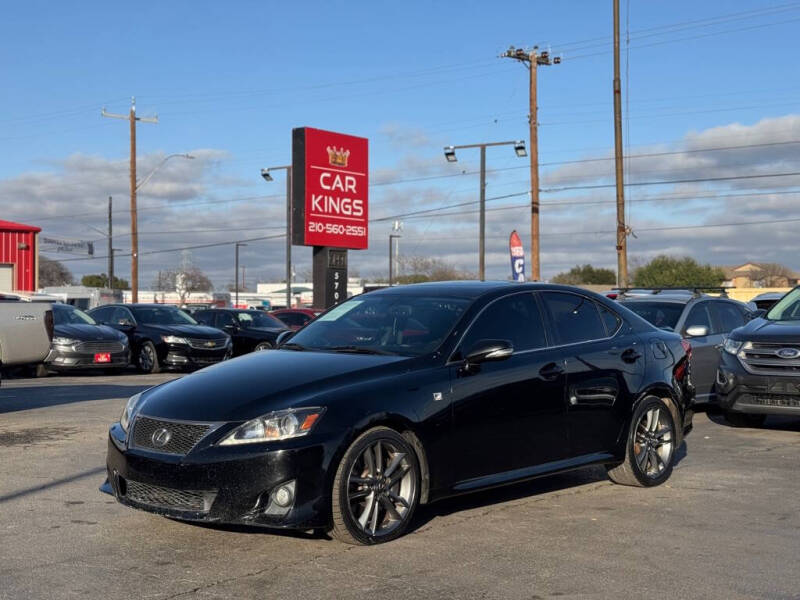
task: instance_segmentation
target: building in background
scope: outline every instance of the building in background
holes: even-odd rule
[[[8,221],[0,220],[0,291],[15,291],[34,292],[38,287],[38,242],[37,237],[42,228]]]
[[[723,283],[723,287],[744,288],[792,288],[800,282],[800,275],[784,265],[773,263],[761,263],[752,262],[732,267],[722,267],[726,279]]]

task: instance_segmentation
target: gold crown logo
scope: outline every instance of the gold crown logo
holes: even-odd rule
[[[329,157],[329,164],[332,166],[347,167],[350,153],[350,151],[343,148],[338,149],[335,147],[328,146],[326,149]]]

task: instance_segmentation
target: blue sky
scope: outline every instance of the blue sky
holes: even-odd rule
[[[140,177],[169,153],[192,152],[196,161],[172,160],[141,191],[142,212],[140,250],[157,250],[281,233],[283,185],[279,178],[269,187],[259,176],[259,168],[289,161],[291,127],[307,125],[369,137],[373,183],[370,215],[378,218],[477,199],[477,152],[460,154],[455,166],[444,163],[442,145],[527,138],[527,71],[518,63],[496,57],[510,45],[550,47],[564,62],[539,71],[539,139],[543,188],[608,183],[608,163],[550,164],[608,155],[612,147],[611,0],[566,2],[323,2],[275,3],[255,2],[25,3],[6,8],[0,27],[0,159],[0,217],[40,224],[51,237],[102,240],[92,228],[104,228],[106,196],[118,198],[117,247],[126,248],[127,123],[99,117],[101,107],[123,114],[135,94],[139,115],[159,114],[158,125],[140,124],[137,134]],[[672,153],[665,157],[630,161],[629,183],[799,171],[796,144],[707,152],[703,149],[800,140],[797,71],[800,2],[660,2],[621,0],[626,146],[631,153]],[[661,227],[789,219],[798,177],[750,181],[629,187],[633,232]],[[547,278],[580,262],[614,266],[613,236],[593,232],[614,230],[613,188],[542,193],[542,202],[585,202],[577,207],[542,209],[543,273]],[[792,241],[793,230],[766,225],[643,233],[630,240],[630,254],[642,262],[660,252],[690,254],[705,262],[733,264],[749,260],[777,260],[797,269],[796,249],[775,248],[775,240]],[[490,149],[488,197],[510,195],[489,205],[510,208],[489,214],[488,276],[507,278],[507,233],[518,228],[528,251],[527,164],[506,148]],[[477,217],[469,206],[450,217],[406,218],[400,253],[435,256],[474,272],[477,262]],[[275,239],[243,248],[243,260],[261,280],[281,276],[283,241]],[[351,256],[351,266],[367,277],[383,275],[388,222],[371,225],[371,249]],[[232,278],[228,247],[193,251],[193,259],[221,286]],[[179,253],[143,256],[141,285],[146,288],[155,270],[178,263]],[[104,261],[69,261],[75,274],[104,270]],[[294,248],[299,273],[310,264],[310,249]],[[765,240],[762,245],[737,243],[743,235]],[[723,202],[708,195],[740,194]],[[763,204],[741,194],[758,191]],[[628,52],[625,27],[632,33]]]

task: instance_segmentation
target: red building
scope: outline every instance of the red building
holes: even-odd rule
[[[35,291],[38,286],[38,247],[37,236],[41,228],[8,221],[0,220],[0,291]]]

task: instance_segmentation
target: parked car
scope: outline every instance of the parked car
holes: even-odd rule
[[[232,338],[234,357],[251,352],[275,348],[277,338],[283,331],[291,331],[280,320],[262,311],[242,309],[211,309],[196,312],[194,317],[199,323],[226,331]]]
[[[0,368],[41,364],[49,352],[54,329],[52,306],[50,302],[29,302],[16,295],[4,293],[0,295]]]
[[[765,292],[751,299],[750,302],[753,303],[756,309],[767,311],[773,307],[785,294],[781,292]]]
[[[163,368],[201,367],[219,362],[232,356],[231,336],[221,330],[201,325],[175,305],[153,304],[111,304],[89,310],[88,314],[98,322],[119,330],[127,336],[132,355],[139,369],[148,373],[157,373]]]
[[[50,370],[58,371],[95,368],[107,368],[122,369],[128,366],[130,358],[130,350],[127,335],[111,327],[99,324],[89,315],[71,305],[57,303],[52,305],[54,321],[54,335],[50,352],[44,361],[45,367]]]
[[[330,530],[335,538],[353,544],[373,544],[394,539],[406,531],[419,503],[590,465],[605,465],[613,482],[637,486],[654,486],[668,480],[683,436],[692,428],[693,400],[688,374],[690,344],[675,334],[659,330],[624,307],[595,293],[566,286],[475,281],[410,285],[378,291],[348,299],[291,336],[275,351],[254,353],[132,396],[108,435],[108,480],[101,489],[125,505],[177,519],[286,528]]]
[[[786,295],[762,317],[757,318],[732,332],[722,347],[721,360],[717,376],[718,402],[729,422],[738,426],[756,426],[763,423],[767,415],[774,414],[800,416],[800,287],[796,287]]]
[[[633,296],[622,295],[616,300],[657,327],[673,331],[692,342],[691,379],[696,389],[696,404],[703,405],[714,403],[716,393],[715,384],[716,374],[719,363],[719,348],[731,331],[745,324],[753,315],[745,304],[723,297],[710,296],[699,292],[673,290],[656,293],[652,290],[645,295],[641,293]]]
[[[298,330],[321,314],[323,311],[312,309],[307,309],[298,308],[294,309],[280,309],[271,311],[271,314],[279,319],[288,327],[294,331]]]

